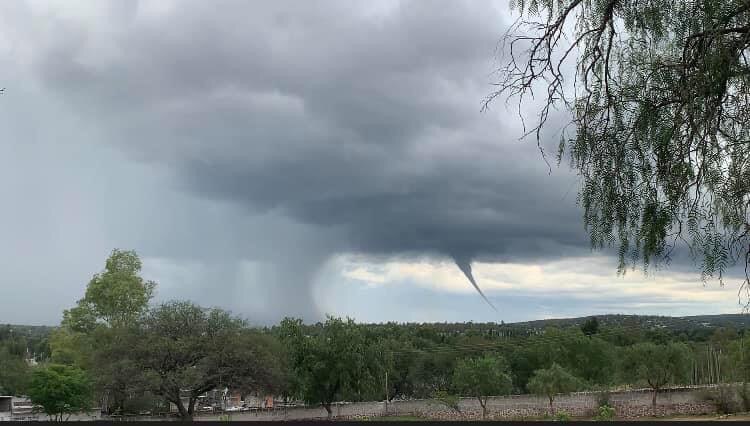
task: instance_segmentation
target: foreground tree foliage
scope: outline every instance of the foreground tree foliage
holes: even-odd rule
[[[554,414],[554,408],[553,403],[556,395],[576,391],[580,386],[580,381],[557,363],[553,363],[551,367],[535,371],[533,376],[529,382],[528,387],[531,392],[537,395],[547,397],[549,402],[550,414]]]
[[[137,254],[133,251],[127,251],[115,249],[106,261],[104,271],[94,276],[87,286],[84,298],[78,301],[77,306],[64,312],[64,321],[73,330],[81,332],[91,331],[98,323],[115,328],[129,326],[136,322],[146,310],[151,299],[156,285],[154,282],[144,280],[140,275],[142,264]]]
[[[280,345],[272,336],[250,328],[241,320],[220,309],[205,309],[188,302],[170,302],[154,307],[149,306],[156,284],[140,277],[141,261],[134,251],[114,250],[106,262],[104,271],[94,276],[87,287],[85,296],[72,309],[65,311],[61,325],[50,337],[53,361],[84,370],[92,377],[96,397],[109,414],[146,411],[160,405],[156,398],[173,403],[183,419],[191,419],[198,396],[210,390],[225,386],[241,392],[274,392],[283,387],[287,379]]]
[[[362,332],[362,327],[350,319],[345,321],[339,318],[329,317],[324,324],[320,324],[311,334],[307,334],[301,320],[285,319],[280,326],[280,332],[287,345],[290,356],[290,367],[297,378],[295,393],[307,402],[322,404],[328,415],[328,419],[332,418],[332,403],[345,399],[360,399],[378,384],[375,375],[380,368],[375,362],[374,354],[368,349],[368,344]]]
[[[29,368],[23,358],[14,354],[6,348],[0,346],[0,395],[20,395],[25,393],[28,387],[30,376]]]
[[[656,409],[657,395],[660,390],[669,384],[685,383],[688,374],[689,350],[686,345],[679,343],[671,343],[660,345],[648,342],[636,344],[626,350],[623,365],[622,371],[632,384],[641,385],[645,384],[653,390],[652,403],[653,408]]]
[[[482,409],[482,419],[486,419],[487,409],[487,400],[489,396],[498,396],[510,394],[512,390],[512,380],[507,372],[508,368],[506,361],[502,357],[487,355],[477,358],[472,358],[461,360],[454,371],[453,386],[463,395],[470,395],[477,398]]]
[[[51,341],[54,362],[76,366],[90,372],[97,392],[101,397],[103,405],[109,413],[122,412],[131,396],[140,393],[144,387],[144,374],[133,362],[130,355],[132,341],[131,336],[135,334],[152,298],[156,284],[145,280],[140,275],[142,264],[136,252],[115,249],[106,261],[104,271],[94,275],[87,286],[85,295],[74,308],[64,311],[61,327],[52,334]]]
[[[553,108],[564,107],[572,116],[560,141],[558,162],[566,152],[583,183],[578,196],[593,246],[619,245],[620,271],[639,260],[647,267],[668,259],[679,240],[687,243],[701,266],[703,279],[716,277],[721,281],[725,272],[740,259],[745,269],[744,291],[750,291],[750,62],[750,2],[746,0],[561,0],[515,0],[510,4],[522,15],[504,38],[511,57],[501,71],[497,91],[489,97],[486,106],[498,96],[516,97],[521,103],[540,88],[544,99],[538,122],[527,132],[541,142],[542,132]]]
[[[29,395],[33,403],[42,407],[51,420],[58,421],[68,420],[71,414],[84,412],[91,408],[93,399],[93,391],[89,379],[83,371],[75,367],[53,364],[44,368],[36,369],[32,374]]]
[[[275,386],[280,380],[273,355],[260,345],[258,337],[244,327],[244,323],[223,310],[202,308],[189,302],[169,302],[150,311],[144,321],[143,328],[133,337],[134,351],[132,360],[136,368],[145,373],[147,385],[155,395],[159,395],[175,405],[184,421],[193,418],[196,401],[201,394],[219,387],[247,390],[275,390]],[[183,395],[187,397],[187,406],[182,400]]]

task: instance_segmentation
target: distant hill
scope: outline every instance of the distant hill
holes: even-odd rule
[[[690,335],[697,333],[704,336],[711,334],[715,329],[724,328],[731,328],[741,331],[750,327],[750,314],[724,314],[672,317],[666,316],[642,315],[606,314],[581,317],[537,320],[511,323],[478,323],[473,322],[455,323],[411,323],[407,324],[392,322],[388,323],[370,324],[373,328],[388,327],[411,326],[419,329],[430,330],[444,336],[469,335],[499,336],[520,336],[538,334],[546,328],[553,327],[557,328],[580,327],[590,318],[596,317],[600,327],[620,327],[636,330],[650,330],[659,329],[678,334],[684,332]]]
[[[665,316],[631,315],[608,314],[595,316],[601,326],[638,326],[646,328],[664,328],[674,331],[681,331],[702,328],[712,328],[731,327],[739,330],[750,326],[750,314],[723,314],[673,317]],[[562,328],[581,325],[592,316],[585,317],[538,320],[508,324],[508,325],[522,328],[539,329],[549,327],[558,327]]]
[[[548,319],[509,323],[476,323],[472,322],[456,323],[425,323],[419,324],[450,334],[459,334],[471,330],[477,331],[493,329],[542,330],[549,327],[565,328],[570,327],[579,327],[592,317],[596,317],[601,327],[616,326],[634,327],[647,329],[658,328],[679,332],[700,329],[713,329],[725,327],[729,327],[740,330],[750,327],[750,314],[720,314],[676,317],[648,315],[605,314],[571,318]],[[57,327],[49,326],[7,325],[0,324],[0,330],[9,327],[16,333],[29,337],[45,337]],[[387,325],[381,322],[381,326]]]
[[[25,325],[3,324],[0,323],[0,331],[5,332],[10,331],[14,334],[21,335],[26,337],[35,338],[45,337],[49,335],[50,332],[56,328],[52,326],[37,326]]]

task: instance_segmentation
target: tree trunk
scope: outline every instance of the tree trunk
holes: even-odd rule
[[[327,419],[330,420],[332,419],[332,413],[331,404],[329,403],[324,403],[323,405],[327,413]]]
[[[185,407],[183,403],[181,398],[178,397],[173,401],[177,407],[180,417],[182,421],[192,421],[192,413],[189,412]]]
[[[652,401],[652,415],[656,416],[656,408],[657,398],[658,388],[654,388],[653,392]]]
[[[188,415],[189,415],[191,420],[192,420],[194,413],[195,404],[197,400],[198,399],[194,397],[190,397],[189,402],[188,411]]]
[[[477,399],[479,399],[479,402],[482,409],[482,420],[485,420],[486,418],[486,410],[487,412],[486,405],[486,398],[484,401],[481,396]]]
[[[553,400],[554,397],[552,396],[547,397],[549,398],[550,415],[554,415]]]

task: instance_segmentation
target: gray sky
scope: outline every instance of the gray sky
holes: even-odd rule
[[[511,321],[609,312],[683,314],[737,312],[736,287],[703,286],[687,266],[646,277],[636,271],[617,278],[611,256],[590,252],[575,201],[577,179],[563,166],[549,173],[534,144],[517,140],[523,130],[517,114],[499,103],[488,113],[480,113],[481,100],[490,92],[497,44],[510,19],[505,1],[319,1],[32,1],[0,2],[0,83],[8,89],[0,99],[0,194],[6,207],[0,210],[0,291],[0,322],[52,324],[82,295],[87,282],[114,247],[136,249],[144,261],[144,275],[159,282],[157,299],[187,298],[202,304],[224,307],[260,323],[290,315],[314,319],[327,312],[367,321]],[[450,258],[473,258],[476,277],[500,313],[495,313],[480,299]],[[559,138],[551,127],[548,141]]]

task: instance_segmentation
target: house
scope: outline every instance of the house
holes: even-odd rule
[[[246,395],[244,401],[244,406],[251,408],[273,408],[274,404],[274,397],[270,395],[265,395],[261,396],[255,395]]]
[[[27,398],[10,396],[0,396],[0,420],[4,421],[17,420],[24,420],[35,415],[31,401]]]
[[[21,416],[33,414],[33,404],[29,398],[15,397],[14,396],[12,404],[12,413],[14,416],[23,415]]]
[[[255,395],[244,395],[239,391],[224,388],[211,390],[199,396],[196,401],[195,409],[196,413],[205,412],[213,412],[216,410],[227,410],[231,411],[240,409],[265,408],[269,409],[274,407],[274,396],[270,395],[265,395],[261,396]],[[184,390],[181,398],[183,405],[187,408],[189,401],[188,392]],[[177,407],[172,403],[170,403],[170,412],[174,413],[177,412]]]
[[[243,403],[242,393],[238,391],[232,391],[226,390],[224,396],[224,400],[223,409],[227,409],[233,407],[241,407]]]
[[[13,396],[0,396],[0,421],[10,420],[12,413],[12,404]]]
[[[27,347],[26,352],[25,361],[28,365],[32,367],[38,365],[36,354],[32,354]]]

